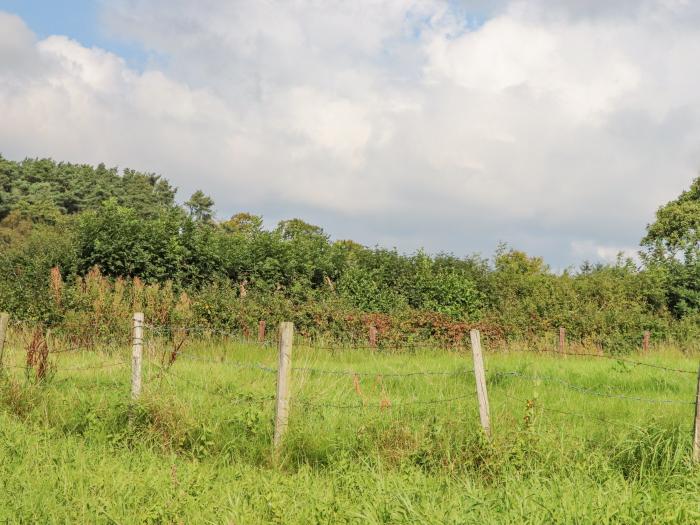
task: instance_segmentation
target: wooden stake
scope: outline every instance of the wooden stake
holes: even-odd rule
[[[646,330],[643,334],[643,348],[642,348],[645,353],[649,351],[650,335],[650,331]]]
[[[566,330],[564,327],[560,327],[559,332],[559,353],[563,355],[565,354],[566,334]]]
[[[377,344],[377,328],[373,325],[369,327],[369,346],[372,348],[376,348]]]
[[[696,399],[695,414],[694,427],[693,450],[693,461],[696,463],[700,463],[700,368],[699,366],[698,375],[698,380],[696,390]]]
[[[481,425],[485,434],[489,437],[491,436],[490,417],[489,404],[486,383],[485,371],[480,340],[480,334],[478,330],[473,329],[470,332],[474,369]]]
[[[6,336],[7,328],[9,321],[10,315],[3,311],[0,315],[0,368],[2,368],[3,362],[4,344]]]
[[[266,326],[266,322],[265,320],[261,320],[259,321],[258,330],[258,342],[262,344],[263,343],[264,343],[265,338]]]
[[[142,361],[143,339],[143,331],[144,313],[134,313],[133,318],[132,351],[132,369],[131,396],[133,400],[137,400],[140,396],[142,383]]]
[[[292,322],[281,322],[279,326],[279,357],[277,381],[275,425],[273,443],[273,448],[275,461],[277,460],[281,447],[284,434],[287,428],[289,411],[289,391],[291,375],[291,368],[292,350],[294,327]]]

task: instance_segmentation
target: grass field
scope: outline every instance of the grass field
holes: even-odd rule
[[[630,359],[686,371],[679,372],[597,357],[567,357],[519,351],[485,354],[494,437],[486,439],[480,430],[470,354],[430,349],[391,353],[294,347],[293,397],[289,429],[278,466],[270,462],[277,357],[275,348],[218,341],[188,343],[174,365],[164,373],[157,348],[147,348],[142,401],[129,403],[130,349],[56,353],[49,379],[37,385],[26,379],[24,346],[15,338],[6,347],[0,406],[0,523],[692,523],[700,522],[700,469],[690,463],[697,359],[668,348]]]

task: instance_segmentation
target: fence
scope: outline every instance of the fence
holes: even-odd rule
[[[303,373],[351,377],[359,392],[359,378],[366,376],[380,376],[384,378],[399,378],[437,376],[462,377],[473,374],[476,386],[475,391],[481,428],[486,436],[490,437],[493,431],[490,410],[487,379],[479,330],[470,330],[472,367],[452,370],[427,370],[412,372],[364,372],[293,366],[294,326],[288,322],[282,322],[278,330],[278,363],[276,367],[252,362],[237,362],[227,361],[225,365],[243,369],[252,369],[276,375],[276,393],[265,398],[228,399],[233,402],[251,402],[274,401],[273,457],[278,458],[289,422],[292,393],[290,387],[294,373]],[[589,357],[599,359],[610,359],[633,366],[649,367],[664,372],[697,376],[696,396],[691,400],[654,398],[629,395],[625,393],[600,391],[556,377],[539,374],[528,374],[518,370],[494,371],[490,376],[491,383],[506,378],[539,383],[554,384],[587,396],[616,399],[641,403],[668,405],[673,404],[694,405],[692,460],[700,463],[700,372],[596,353],[566,351],[565,331],[562,327],[559,333],[559,346],[555,349],[545,351],[561,356]],[[92,366],[62,368],[74,371],[104,369],[130,366],[130,398],[137,403],[142,393],[144,336],[145,332],[153,334],[183,334],[179,342],[175,342],[172,350],[158,367],[160,375],[167,374],[179,378],[212,395],[222,395],[179,376],[172,369],[172,365],[180,359],[220,364],[216,361],[182,353],[182,346],[187,333],[220,332],[222,336],[229,333],[201,327],[154,326],[146,324],[142,313],[134,313],[131,337],[131,359],[114,361]],[[5,339],[9,322],[9,315],[2,313],[0,317],[0,368],[14,368],[35,369],[37,376],[46,372],[48,355],[74,351],[75,347],[49,352],[46,342],[33,340],[27,348],[27,366],[5,365],[3,361]],[[428,399],[419,399],[391,405],[382,401],[381,407],[451,403],[472,397],[465,395]],[[364,403],[316,403],[300,399],[299,404],[309,408],[330,408],[340,410],[362,410],[367,408]],[[542,411],[600,420],[609,425],[619,422],[586,414],[559,410],[548,407],[537,407]],[[260,321],[256,344],[267,347],[265,321]],[[353,347],[373,351],[377,350],[376,329],[369,334],[369,345]],[[529,404],[530,400],[516,397],[506,391],[505,398]],[[645,332],[643,342],[644,351],[648,350],[649,335]],[[319,351],[335,347],[316,346]],[[414,348],[413,344],[404,348]]]

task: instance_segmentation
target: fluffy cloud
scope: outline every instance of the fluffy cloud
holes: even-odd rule
[[[187,193],[200,186],[215,196],[221,216],[242,209],[264,213],[269,220],[298,215],[326,226],[334,236],[413,249],[490,252],[498,241],[508,241],[561,266],[586,258],[609,259],[614,246],[634,247],[656,207],[688,185],[700,163],[700,76],[693,66],[700,49],[700,10],[691,3],[674,0],[634,2],[561,2],[554,9],[548,2],[449,2],[437,0],[339,2],[206,2],[121,0],[106,6],[100,21],[110,32],[145,47],[155,59],[141,71],[130,67],[122,57],[55,35],[39,42],[18,17],[0,14],[0,149],[9,157],[48,155],[67,160],[108,163],[164,173]]]

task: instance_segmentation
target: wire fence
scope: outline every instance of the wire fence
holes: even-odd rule
[[[263,340],[256,338],[240,328],[223,328],[202,324],[166,324],[144,323],[142,327],[155,336],[178,336],[187,337],[207,334],[219,336],[233,342],[238,342],[253,346],[270,347],[276,345],[265,328]],[[294,341],[298,345],[321,351],[354,350],[443,350],[448,349],[469,350],[466,338],[448,345],[435,345],[432,340],[400,342],[393,340],[378,340],[371,344],[366,341],[358,345],[356,340],[340,341],[336,344],[316,343],[314,338],[305,337]],[[541,348],[532,349],[526,348],[522,351],[537,353],[548,353],[568,357],[586,357],[612,360],[636,366],[643,366],[668,371],[696,375],[697,371],[676,368],[630,359],[623,356],[607,354],[602,352],[570,351]],[[86,326],[85,322],[70,321],[61,321],[54,329],[62,330],[79,329],[84,331],[100,333],[100,326]],[[34,328],[44,326],[41,321],[30,319],[14,319],[10,319],[10,325]],[[75,346],[75,349],[89,348],[95,345],[88,344]],[[120,318],[120,324],[126,325],[128,320]]]
[[[277,377],[278,385],[281,377],[286,373],[305,381],[316,376],[343,378],[352,378],[354,382],[355,400],[331,399],[321,396],[300,395],[289,400],[289,404],[303,409],[345,411],[382,410],[399,409],[405,407],[451,405],[476,398],[473,393],[446,392],[440,397],[399,394],[389,396],[382,379],[414,382],[431,378],[438,379],[440,387],[471,389],[480,372],[475,362],[475,367],[460,366],[449,369],[439,369],[400,371],[376,368],[372,370],[311,366],[289,366],[288,370],[262,362],[231,359],[224,352],[217,358],[201,351],[182,349],[188,332],[207,331],[228,336],[230,332],[199,326],[166,326],[144,325],[149,334],[183,334],[180,342],[172,340],[172,348],[165,347],[160,353],[152,352],[144,361],[149,372],[143,384],[166,383],[174,387],[184,383],[200,392],[234,405],[251,404],[265,405],[274,402],[279,412],[280,393],[267,395],[233,390],[225,385],[212,386],[206,371],[203,382],[188,377],[188,373],[201,373],[200,369],[180,371],[181,363],[188,362],[213,368],[257,371]],[[522,404],[530,410],[598,421],[606,424],[629,428],[641,428],[636,424],[602,417],[595,413],[564,410],[555,406],[545,405],[535,397],[528,398],[515,394],[510,380],[532,384],[537,388],[546,385],[574,392],[586,398],[610,399],[632,403],[690,406],[697,405],[698,396],[685,398],[647,397],[636,395],[624,389],[599,389],[555,375],[530,373],[519,370],[487,368],[481,366],[485,373],[484,381],[496,396]],[[53,375],[64,372],[112,371],[121,368],[126,372],[133,368],[135,361],[127,359],[110,360],[97,363],[74,364],[61,362],[64,357],[70,359],[89,348],[75,345],[49,349],[48,344],[40,366],[28,358],[25,363],[0,363],[2,370],[24,370],[27,375],[38,370],[38,366],[48,367]],[[541,350],[535,353],[551,353],[559,356],[610,360],[634,367],[638,366],[683,376],[696,375],[695,371],[651,362],[590,352],[568,352]],[[381,399],[371,401],[360,392],[360,378],[376,378],[381,384]],[[270,341],[252,341],[248,339],[244,343],[270,349]],[[309,351],[322,351],[337,347],[308,345]],[[113,381],[110,387],[129,387],[128,377],[122,382]],[[144,338],[134,338],[134,349],[141,345]],[[377,349],[373,346],[359,346],[352,349]],[[478,398],[479,409],[483,410],[482,399]],[[447,379],[460,380],[455,383],[446,383]]]

